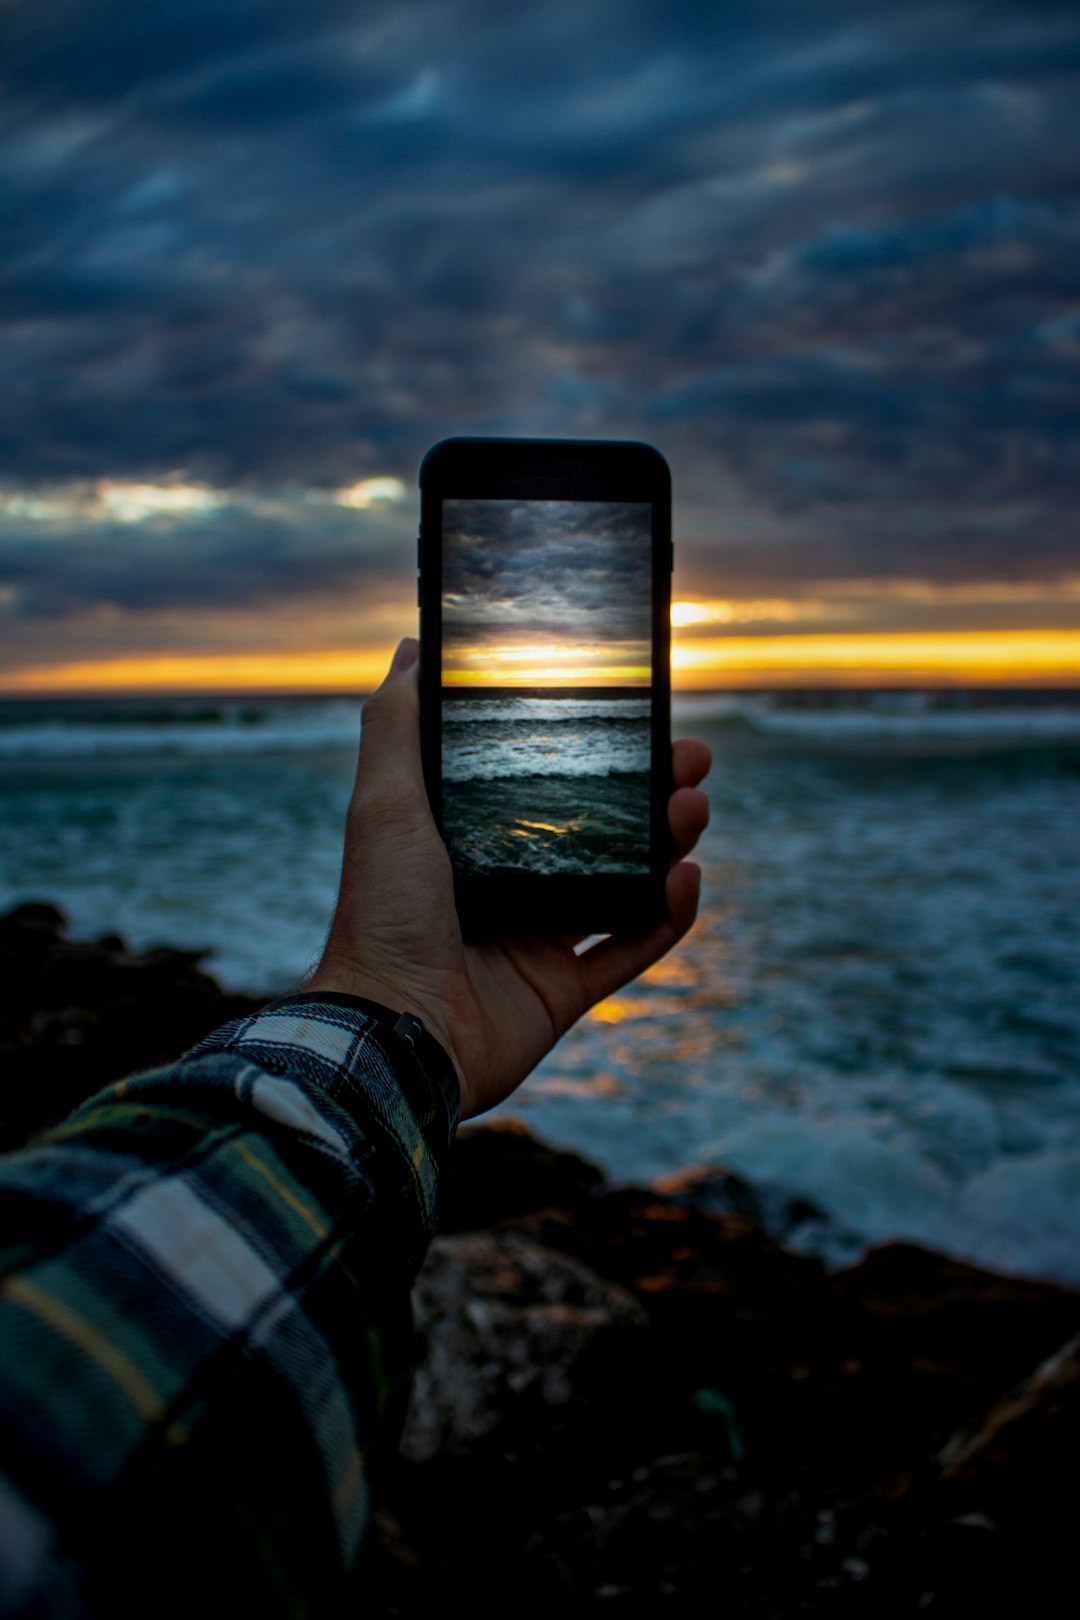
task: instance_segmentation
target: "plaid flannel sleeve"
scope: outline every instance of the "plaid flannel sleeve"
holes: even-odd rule
[[[291,996],[216,1032],[175,1065],[111,1086],[35,1145],[0,1162],[0,1615],[226,1613],[312,1615],[337,1614],[366,1520],[372,1471],[399,1427],[408,1393],[412,1339],[408,1292],[432,1231],[439,1165],[457,1123],[458,1095],[453,1068],[430,1039],[415,1046],[347,996]]]

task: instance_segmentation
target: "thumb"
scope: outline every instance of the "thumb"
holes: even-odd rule
[[[423,774],[420,748],[418,670],[419,642],[414,638],[404,638],[397,647],[389,670],[381,685],[365,702],[362,713],[361,738],[358,785],[400,793],[423,790]]]

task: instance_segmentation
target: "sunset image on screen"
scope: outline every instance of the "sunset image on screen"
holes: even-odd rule
[[[443,502],[442,760],[444,836],[457,869],[477,874],[640,872],[648,870],[649,843],[651,507],[640,503],[482,500],[452,500]]]

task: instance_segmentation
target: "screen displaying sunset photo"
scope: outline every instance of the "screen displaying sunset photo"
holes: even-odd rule
[[[474,873],[631,873],[649,870],[651,508],[647,504],[577,501],[448,500],[443,503],[442,757],[443,831],[455,868]]]

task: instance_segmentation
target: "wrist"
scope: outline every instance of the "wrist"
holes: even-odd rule
[[[363,1002],[367,1002],[400,1020],[406,1016],[418,1020],[427,1034],[439,1045],[454,1071],[459,1087],[463,1091],[462,1071],[441,1012],[423,994],[413,995],[404,984],[391,985],[353,964],[323,961],[302,987],[305,992],[338,994]]]

